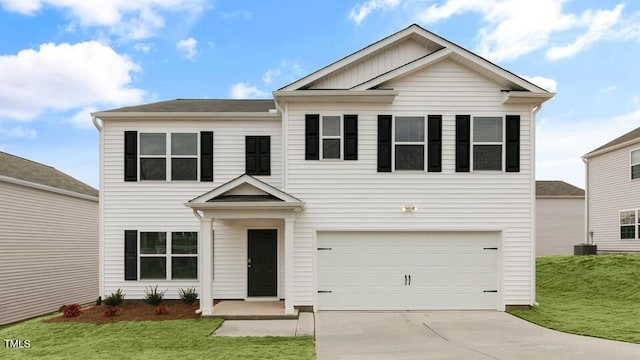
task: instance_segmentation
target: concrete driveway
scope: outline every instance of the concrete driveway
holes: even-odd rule
[[[316,312],[316,347],[318,360],[339,359],[431,359],[500,360],[515,359],[519,360],[536,359],[550,360],[554,359],[573,360],[640,359],[640,345],[567,334],[540,327],[502,312],[480,311],[432,311],[424,312]]]

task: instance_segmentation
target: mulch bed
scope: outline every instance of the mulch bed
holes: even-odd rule
[[[187,305],[181,302],[163,302],[162,306],[166,306],[167,313],[156,315],[155,311],[156,307],[145,303],[130,302],[126,302],[119,306],[119,310],[114,316],[106,317],[104,314],[108,307],[104,305],[97,306],[93,305],[82,308],[82,315],[75,317],[65,318],[61,315],[44,321],[45,322],[85,322],[99,324],[110,323],[122,321],[146,321],[198,319],[200,315],[195,314],[195,310],[199,308],[198,304],[191,305]]]

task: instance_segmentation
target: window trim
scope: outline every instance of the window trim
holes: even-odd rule
[[[406,115],[400,116],[394,115],[392,118],[391,140],[392,148],[391,160],[392,168],[393,173],[397,171],[404,173],[409,172],[427,172],[428,168],[427,139],[428,116],[420,115]],[[404,169],[396,170],[396,146],[400,146],[407,145],[421,145],[423,148],[423,169]],[[401,118],[422,118],[423,124],[423,142],[396,142],[396,126],[398,117]]]
[[[200,276],[198,268],[196,266],[196,278],[189,279],[187,278],[180,278],[174,279],[172,276],[173,257],[195,257],[198,263],[200,262],[199,243],[199,231],[181,231],[169,230],[165,231],[149,230],[137,230],[137,252],[138,252],[136,261],[137,271],[137,281],[157,281],[161,282],[172,281],[183,281],[187,282],[192,281],[199,281]],[[184,233],[187,232],[196,233],[196,254],[173,254],[172,248],[173,242],[173,233]],[[141,233],[165,233],[165,254],[142,254]],[[141,278],[141,258],[147,258],[156,257],[165,259],[165,276],[163,279],[145,278]]]
[[[319,129],[319,157],[320,161],[336,162],[337,161],[344,161],[344,152],[343,148],[344,144],[344,120],[342,114],[329,113],[320,114]],[[340,154],[339,158],[324,158],[324,140],[330,140],[332,139],[336,139],[340,141],[339,146],[339,150]],[[324,135],[324,117],[338,117],[338,121],[340,132],[338,136],[332,135]]]
[[[470,128],[470,141],[469,160],[469,164],[470,172],[491,173],[502,173],[506,172],[506,113],[501,115],[471,115]],[[485,117],[500,117],[502,124],[502,142],[482,142],[476,143],[474,134],[475,118],[482,118]],[[477,144],[478,146],[487,145],[501,145],[501,170],[476,170],[474,167],[474,148]]]
[[[636,162],[638,163],[633,163],[632,158],[632,154],[637,151],[640,152],[640,148],[636,148],[629,151],[629,162],[630,180],[633,181],[640,181],[640,177],[634,178],[633,177],[633,167],[636,166],[640,166],[640,161]]]
[[[173,181],[182,183],[191,182],[199,182],[201,174],[201,161],[202,157],[201,150],[201,131],[193,129],[188,129],[172,131],[165,131],[154,129],[150,129],[147,131],[138,131],[137,135],[138,147],[136,154],[137,173],[138,181],[147,183],[173,182]],[[196,158],[196,177],[192,180],[172,180],[172,161],[174,157],[177,158]],[[177,134],[196,134],[196,155],[172,155],[171,150],[171,138],[174,133]],[[142,158],[165,158],[165,180],[149,180],[140,178],[142,170],[141,161]],[[165,155],[141,155],[141,138],[142,134],[160,134],[160,133],[165,135]]]
[[[640,209],[625,209],[618,212],[618,237],[620,241],[635,241],[640,240],[640,217],[639,219],[640,213]],[[621,224],[621,216],[623,212],[634,212],[634,220],[633,224],[629,225],[625,225]],[[628,239],[622,239],[621,232],[622,234],[622,226],[630,227],[631,225],[634,229],[634,234],[635,234],[634,238]]]

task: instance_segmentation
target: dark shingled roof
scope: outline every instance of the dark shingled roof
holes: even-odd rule
[[[58,170],[50,166],[42,164],[13,155],[4,152],[0,152],[0,175],[65,190],[91,196],[98,197],[98,190]]]
[[[584,197],[585,193],[584,190],[563,181],[536,181],[536,196],[555,197]]]
[[[104,111],[107,112],[269,112],[270,109],[276,109],[274,100],[268,99],[263,100],[253,99],[246,100],[232,99],[176,99],[174,100],[164,101],[120,108]]]
[[[584,155],[586,157],[595,152],[602,150],[636,139],[640,139],[640,127],[639,127],[609,142]]]

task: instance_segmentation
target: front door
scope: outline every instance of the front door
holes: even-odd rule
[[[248,296],[261,297],[273,297],[277,296],[277,230],[272,229],[266,230],[248,230]]]

